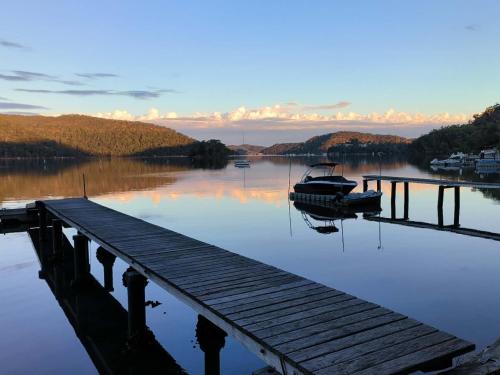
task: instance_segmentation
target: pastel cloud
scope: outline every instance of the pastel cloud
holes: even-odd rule
[[[42,106],[29,104],[21,103],[9,102],[11,101],[5,102],[1,102],[0,100],[0,110],[6,109],[13,110],[17,110],[21,109],[22,110],[31,110],[35,109],[36,110],[45,110],[49,108],[47,108]]]
[[[0,45],[1,47],[19,49],[27,49],[27,47],[21,44],[16,42],[10,41],[4,39],[0,39]]]
[[[465,123],[470,119],[471,115],[443,113],[434,114],[412,113],[398,111],[390,109],[382,113],[375,112],[364,114],[353,112],[336,112],[332,114],[322,114],[308,111],[314,108],[321,110],[331,108],[340,108],[350,105],[346,102],[342,102],[332,105],[302,106],[296,103],[279,104],[252,109],[242,106],[228,112],[196,113],[186,116],[181,116],[174,112],[161,113],[157,108],[151,108],[147,114],[136,116],[125,110],[117,110],[105,113],[96,113],[97,117],[128,120],[134,120],[152,122],[178,129],[207,129],[216,128],[266,130],[290,130],[331,129],[354,126],[360,129],[383,125],[402,128],[435,125],[435,126]]]
[[[140,99],[144,100],[156,98],[160,97],[164,93],[177,93],[177,91],[172,89],[148,90],[135,90],[121,91],[101,89],[92,89],[70,90],[60,90],[38,89],[33,89],[17,88],[16,91],[22,92],[44,94],[54,94],[86,97],[87,96],[126,96],[131,97],[135,99]]]
[[[113,78],[118,77],[118,75],[113,73],[109,73],[98,72],[94,73],[75,73],[76,76],[89,79],[109,78]]]
[[[42,81],[54,82],[61,83],[67,85],[76,86],[83,85],[80,81],[70,80],[61,79],[56,76],[51,75],[43,73],[27,71],[19,70],[14,70],[9,74],[0,74],[0,78],[1,80],[17,82]]]

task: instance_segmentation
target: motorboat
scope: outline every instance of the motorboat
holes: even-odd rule
[[[250,166],[250,161],[245,159],[234,160],[234,166],[240,168],[249,168]]]
[[[327,163],[319,163],[311,165],[306,171],[299,182],[293,186],[296,193],[324,195],[336,195],[339,193],[346,195],[350,193],[357,185],[356,181],[349,180],[340,175],[334,175],[334,171],[338,163],[329,162]],[[313,174],[318,171],[323,173],[322,175],[314,177]]]
[[[431,166],[438,167],[466,167],[468,166],[473,167],[474,163],[478,156],[473,155],[469,155],[461,152],[457,152],[450,155],[450,157],[446,159],[442,160],[434,159],[430,162]]]
[[[496,173],[500,172],[500,152],[495,148],[490,148],[481,151],[479,157],[476,162],[476,172],[481,173]]]

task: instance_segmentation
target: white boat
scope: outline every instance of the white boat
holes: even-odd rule
[[[234,166],[240,168],[249,168],[250,166],[250,161],[245,159],[241,159],[243,160],[235,160],[234,162]]]
[[[473,155],[469,155],[461,152],[457,152],[452,154],[449,158],[442,160],[434,159],[430,162],[431,166],[440,167],[463,167],[470,166],[470,167],[474,166],[474,163],[478,156]]]
[[[495,148],[490,148],[488,149],[482,150],[479,156],[479,159],[476,160],[476,171],[479,173],[500,173],[500,152]]]

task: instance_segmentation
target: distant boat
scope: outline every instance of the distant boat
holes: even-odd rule
[[[250,161],[245,159],[241,159],[239,160],[235,160],[234,162],[234,166],[240,168],[249,168],[250,166]]]
[[[500,152],[495,148],[490,148],[481,151],[479,157],[476,161],[476,171],[479,173],[500,173]]]
[[[475,162],[478,157],[474,155],[471,155],[460,152],[451,154],[449,158],[442,160],[434,159],[430,162],[431,166],[440,168],[441,167],[473,167]]]
[[[294,192],[299,193],[325,195],[335,195],[338,193],[345,195],[349,194],[357,185],[357,181],[348,180],[342,176],[338,175],[334,175],[334,171],[338,163],[318,163],[310,166],[306,171],[299,182],[294,185]],[[318,170],[323,170],[323,176],[313,177],[312,173]]]

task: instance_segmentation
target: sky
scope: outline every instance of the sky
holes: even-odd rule
[[[351,130],[414,137],[444,125],[467,122],[471,116],[500,101],[500,22],[500,0],[339,1],[276,0],[230,1],[44,1],[25,0],[0,4],[0,113],[55,115],[77,113],[109,118],[147,121],[170,127],[199,139],[215,138],[233,144],[245,143],[267,145],[279,142],[303,141],[311,136],[341,130]]]

